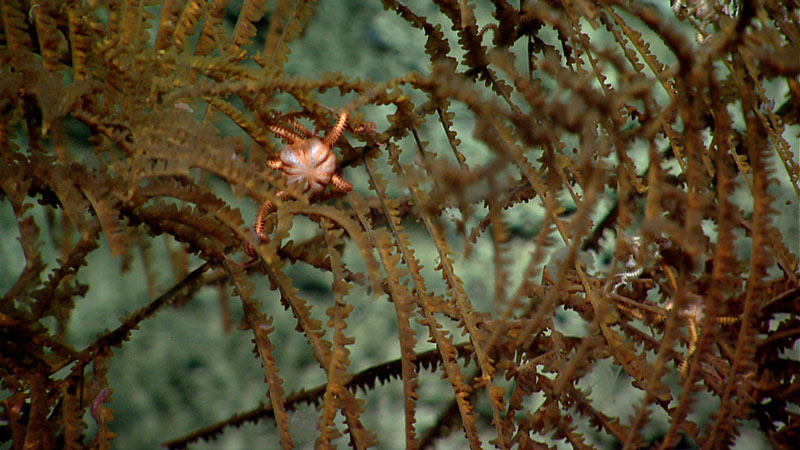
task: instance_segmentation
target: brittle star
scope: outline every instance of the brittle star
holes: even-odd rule
[[[302,192],[309,192],[312,197],[321,195],[329,184],[334,193],[345,194],[351,191],[353,186],[341,176],[336,159],[332,149],[347,126],[349,112],[342,112],[332,129],[323,137],[317,136],[295,121],[290,122],[291,128],[273,124],[268,126],[269,130],[287,142],[277,157],[267,160],[267,166],[272,169],[283,171],[288,179],[288,184],[302,184]],[[276,208],[270,200],[266,200],[259,208],[254,227],[254,232],[259,240],[268,242],[269,238],[265,232],[267,216]],[[243,249],[252,260],[240,265],[248,265],[257,259],[256,251],[249,242],[244,242]],[[287,196],[286,191],[281,190],[276,193],[276,197],[283,198]],[[231,260],[225,255],[225,259]]]

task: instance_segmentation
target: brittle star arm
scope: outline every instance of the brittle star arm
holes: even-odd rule
[[[328,147],[333,147],[341,136],[343,132],[346,127],[349,116],[349,112],[342,112],[333,128],[327,133],[323,139],[323,143]]]
[[[332,189],[340,193],[344,193],[344,194],[348,193],[353,189],[353,185],[346,180],[338,173],[334,173],[331,178],[331,183]]]

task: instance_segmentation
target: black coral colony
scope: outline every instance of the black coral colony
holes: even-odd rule
[[[790,449],[800,434],[800,272],[798,268],[800,89],[800,6],[797,1],[453,0],[420,1],[198,0],[1,0],[0,5],[0,220],[3,231],[0,321],[0,439],[15,448],[183,447],[232,436],[258,447],[555,448],[728,448],[739,442]]]

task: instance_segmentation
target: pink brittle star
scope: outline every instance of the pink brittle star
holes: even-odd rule
[[[277,125],[269,125],[267,129],[287,142],[278,156],[267,161],[267,166],[272,169],[281,171],[288,177],[288,184],[298,184],[302,186],[302,192],[309,192],[312,197],[322,195],[329,184],[334,194],[345,194],[351,191],[353,186],[341,176],[335,155],[332,149],[341,136],[347,125],[349,113],[343,111],[332,129],[323,137],[317,136],[295,121],[290,122],[291,128]],[[259,208],[254,227],[255,233],[259,240],[268,242],[269,238],[265,232],[267,216],[276,208],[270,200],[266,200]],[[243,244],[244,253],[254,260],[257,259],[256,251],[248,241]],[[281,190],[275,194],[279,199],[287,196],[286,191]]]

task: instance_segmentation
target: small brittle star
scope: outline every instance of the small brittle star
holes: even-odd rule
[[[272,169],[281,171],[288,177],[288,184],[302,185],[302,192],[309,192],[311,196],[324,196],[326,187],[330,185],[333,194],[345,194],[351,191],[353,186],[341,176],[335,155],[332,149],[341,136],[347,125],[349,113],[343,111],[332,129],[323,137],[317,136],[295,121],[290,121],[290,127],[275,125],[267,126],[270,131],[287,142],[277,157],[267,160],[267,166]],[[269,238],[265,232],[267,217],[276,208],[270,200],[266,200],[259,208],[254,227],[254,232],[259,240],[268,242]],[[248,265],[257,258],[256,251],[249,242],[244,242],[243,249],[252,260],[244,265]],[[287,191],[279,190],[275,197],[282,198],[287,197]]]

